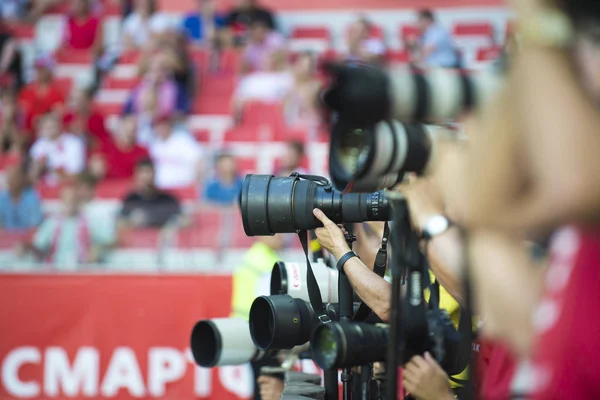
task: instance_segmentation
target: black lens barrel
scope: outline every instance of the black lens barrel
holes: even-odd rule
[[[295,177],[275,177],[271,175],[247,175],[244,180],[240,200],[240,206],[244,229],[247,236],[264,236],[279,233],[291,233],[301,230],[311,230],[322,226],[321,222],[316,219],[313,214],[313,208],[320,208],[334,223],[355,223],[367,221],[388,221],[391,214],[391,208],[389,203],[382,192],[363,194],[343,194],[327,186],[308,180]]]
[[[388,341],[388,330],[386,326],[357,322],[340,321],[318,326],[314,332],[311,341],[314,361],[323,369],[351,367],[358,365],[365,365],[373,362],[385,360]],[[336,343],[328,343],[333,339]],[[328,354],[334,350],[336,354]]]

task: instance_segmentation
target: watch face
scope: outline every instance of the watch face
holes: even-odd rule
[[[442,233],[448,228],[449,224],[448,220],[444,217],[440,215],[433,216],[428,222],[426,229],[428,234],[433,237]]]

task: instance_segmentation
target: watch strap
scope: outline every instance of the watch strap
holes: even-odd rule
[[[356,253],[353,251],[348,251],[348,252],[341,256],[338,261],[337,264],[337,268],[341,273],[343,270],[343,268],[346,262],[350,259],[356,257],[358,257]]]

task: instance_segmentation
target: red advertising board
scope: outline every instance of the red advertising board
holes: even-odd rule
[[[32,398],[39,399],[89,398],[96,399],[205,399],[228,400],[248,398],[252,392],[252,374],[248,365],[210,369],[198,368],[192,361],[189,349],[189,336],[194,323],[199,319],[226,317],[230,311],[231,276],[99,275],[0,275],[0,399]]]

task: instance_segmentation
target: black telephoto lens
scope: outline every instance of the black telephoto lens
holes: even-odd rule
[[[325,370],[333,368],[342,368],[360,365],[364,365],[374,362],[385,360],[388,341],[388,327],[384,325],[375,325],[364,323],[341,321],[318,326],[314,331],[311,341],[311,345],[313,353],[313,358],[316,364]]]
[[[278,349],[290,349],[296,346],[301,345],[309,341],[313,330],[318,323],[317,317],[310,303],[300,299],[296,299],[288,295],[276,295],[272,296],[261,296],[255,299],[251,307],[249,317],[250,331],[253,342],[260,350]],[[333,304],[326,304],[327,314],[332,319],[337,319],[337,313]]]
[[[367,221],[387,221],[391,214],[391,208],[388,200],[382,192],[344,194],[332,189],[323,177],[317,182],[297,177],[275,177],[271,175],[247,175],[244,180],[240,198],[240,207],[244,229],[247,236],[264,236],[279,233],[292,233],[301,230],[311,230],[322,226],[321,222],[316,219],[313,214],[313,208],[320,208],[334,223],[355,223]]]

